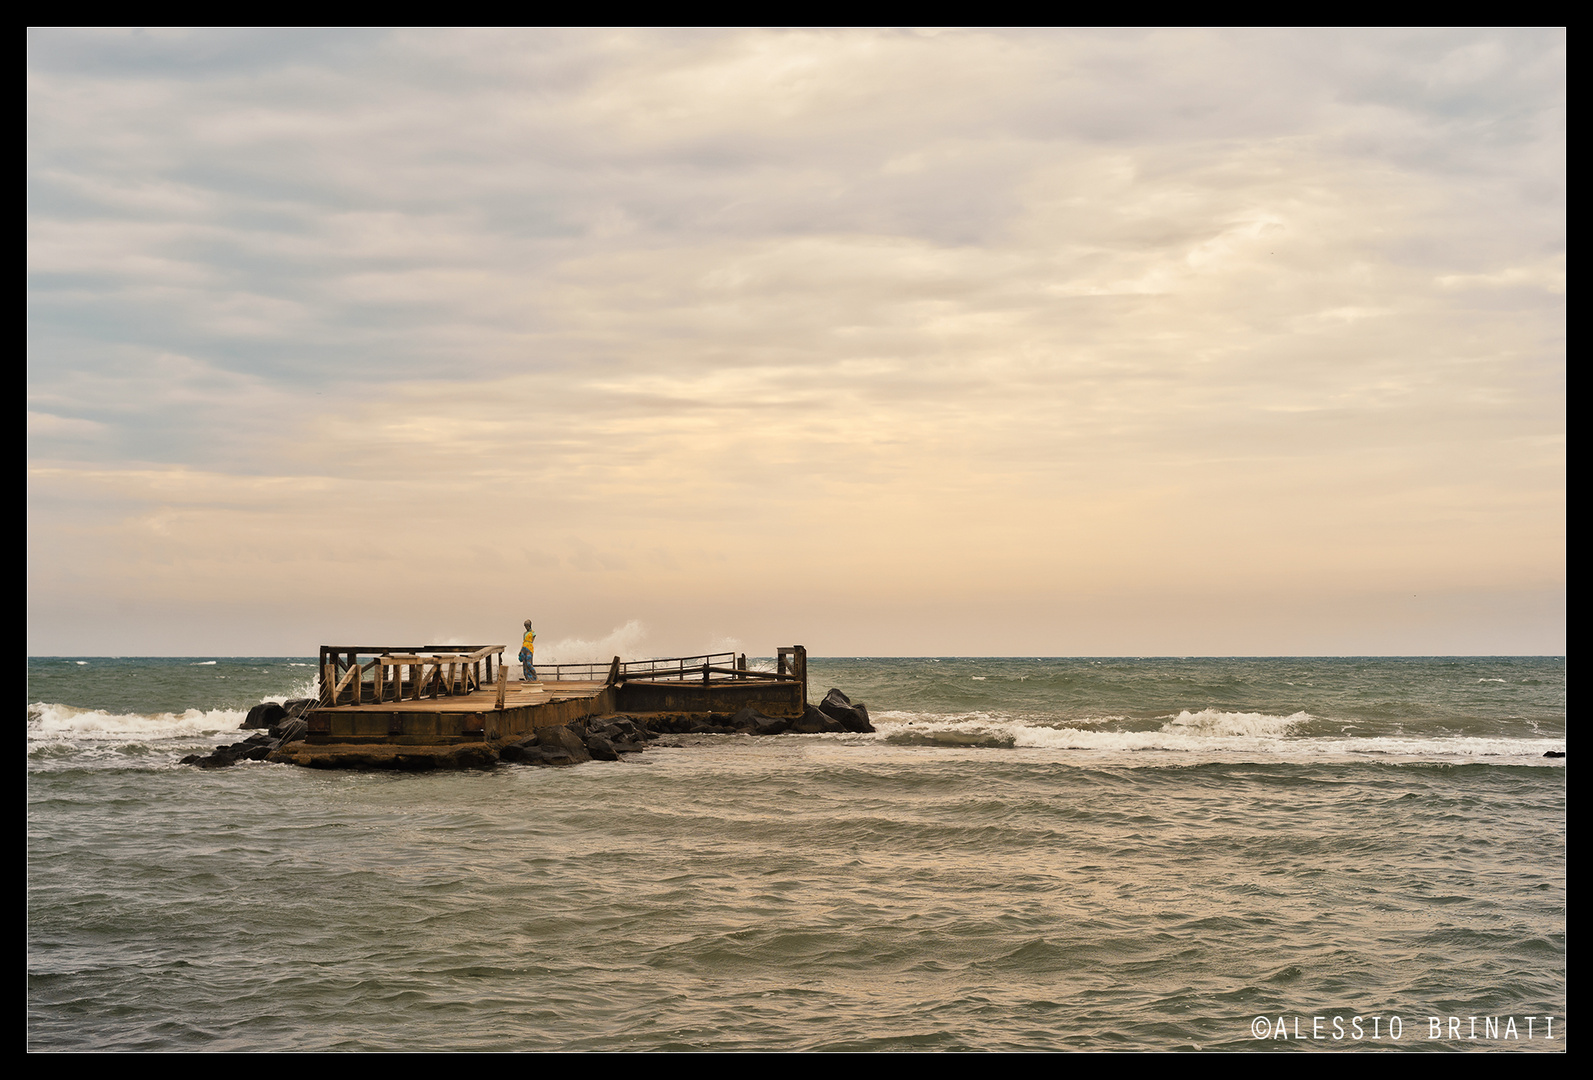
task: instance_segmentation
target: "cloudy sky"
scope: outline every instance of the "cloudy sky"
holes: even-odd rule
[[[804,644],[816,655],[1014,655],[1559,653],[1565,650],[1565,31],[1221,32],[41,31],[28,34],[28,647],[31,654],[296,654],[327,642],[508,641],[534,616],[546,659]]]

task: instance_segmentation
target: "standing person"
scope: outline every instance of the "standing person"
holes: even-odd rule
[[[523,666],[524,681],[537,681],[537,675],[534,665],[534,645],[535,635],[532,621],[528,619],[524,622],[525,632],[522,644],[518,657]]]

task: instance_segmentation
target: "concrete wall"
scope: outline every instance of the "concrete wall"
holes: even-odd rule
[[[762,680],[749,680],[745,682],[716,682],[711,684],[626,682],[618,687],[618,712],[672,712],[732,714],[749,705],[768,715],[795,718],[803,715],[802,688],[799,683]]]

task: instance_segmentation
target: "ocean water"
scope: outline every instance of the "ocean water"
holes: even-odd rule
[[[227,740],[251,704],[306,693],[314,660],[270,658],[31,658],[28,695],[28,1048],[35,1050],[1564,1050],[1566,1042],[1566,760],[1542,755],[1567,748],[1564,658],[1260,659],[812,659],[812,695],[836,685],[871,708],[876,735],[673,736],[625,762],[448,774],[329,773],[254,762],[209,772],[175,762]]]

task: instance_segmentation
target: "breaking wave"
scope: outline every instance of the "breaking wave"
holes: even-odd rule
[[[1052,721],[1034,718],[1016,718],[986,713],[946,716],[886,710],[874,716],[878,739],[901,746],[1003,748],[1122,752],[1238,753],[1293,758],[1373,755],[1403,758],[1492,758],[1539,759],[1548,750],[1564,751],[1566,740],[1493,737],[1418,736],[1357,736],[1310,734],[1310,727],[1322,728],[1321,720],[1303,711],[1287,715],[1207,709],[1147,721],[1115,716]]]
[[[202,710],[188,709],[181,713],[126,714],[47,703],[34,703],[27,707],[27,730],[29,742],[69,742],[78,744],[96,742],[149,742],[205,736],[220,731],[236,730],[248,715],[246,711],[227,709]]]

